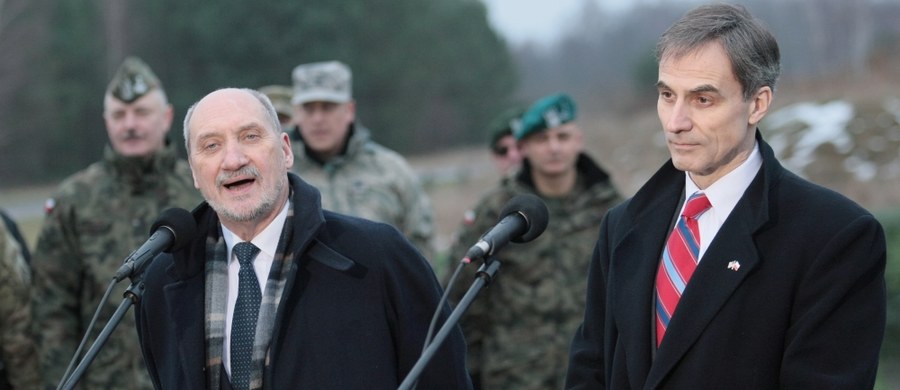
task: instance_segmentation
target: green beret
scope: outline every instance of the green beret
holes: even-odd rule
[[[542,98],[536,102],[522,115],[521,126],[514,134],[516,140],[521,140],[531,134],[553,128],[572,121],[576,119],[577,110],[574,102],[567,94],[556,94],[548,96]]]
[[[160,81],[147,64],[138,58],[134,57],[128,57],[121,64],[107,88],[106,93],[110,94],[117,99],[125,103],[132,103],[146,94],[156,88],[162,88]]]
[[[489,146],[493,148],[496,143],[505,135],[512,135],[521,125],[521,116],[525,111],[525,107],[513,107],[504,111],[492,120],[489,126]]]

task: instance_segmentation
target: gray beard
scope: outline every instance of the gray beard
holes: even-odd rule
[[[213,201],[208,201],[213,210],[223,218],[237,222],[250,222],[264,217],[271,213],[276,207],[275,203],[285,187],[287,179],[286,175],[276,182],[273,191],[267,191],[263,193],[263,197],[259,205],[246,211],[229,209],[223,205]]]

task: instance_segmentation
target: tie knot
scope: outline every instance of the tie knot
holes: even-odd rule
[[[250,242],[241,242],[234,245],[233,251],[242,266],[249,265],[258,253],[261,250]]]
[[[701,192],[696,192],[689,198],[682,214],[685,218],[696,218],[711,207],[711,203],[705,194]]]

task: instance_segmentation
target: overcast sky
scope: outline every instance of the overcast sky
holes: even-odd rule
[[[594,1],[607,10],[613,11],[620,10],[632,3],[648,0],[482,0],[488,8],[490,23],[514,45],[520,44],[526,41],[532,41],[544,44],[552,42],[566,31],[565,24],[573,19],[584,1]]]

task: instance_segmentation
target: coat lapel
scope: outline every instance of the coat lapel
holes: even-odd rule
[[[678,204],[683,187],[684,177],[668,163],[633,197],[623,218],[623,226],[631,227],[614,246],[611,253],[609,298],[616,329],[619,333],[618,341],[625,353],[629,381],[632,388],[641,388],[651,365],[653,348],[651,327],[653,323],[654,291],[653,287],[661,249],[664,244],[673,215]]]
[[[756,133],[763,159],[763,166],[718,232],[701,260],[680,301],[678,309],[669,324],[666,336],[658,350],[647,378],[647,388],[656,388],[696,341],[742,282],[761,262],[754,240],[754,235],[772,219],[768,198],[772,182],[781,168],[770,148]]]
[[[686,287],[676,312],[669,324],[666,336],[657,352],[647,383],[653,389],[688,351],[739,285],[758,265],[760,260],[753,241],[753,233],[756,229],[752,225],[744,222],[753,217],[747,207],[743,207],[739,204],[722,227],[701,261],[691,280]]]

